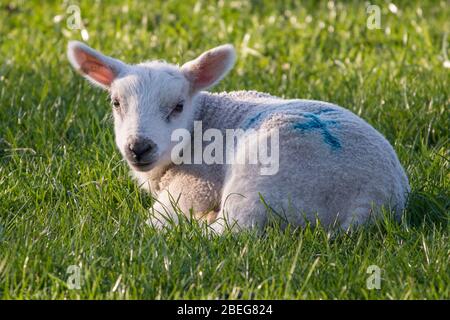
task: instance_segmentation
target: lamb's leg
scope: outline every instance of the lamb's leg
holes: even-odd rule
[[[218,214],[216,220],[209,226],[215,233],[219,234],[228,229],[234,232],[253,229],[260,230],[266,225],[267,219],[267,213],[265,208],[258,197],[243,198],[238,195],[232,194],[222,204],[221,209]]]
[[[266,208],[261,201],[258,193],[247,190],[246,183],[238,180],[239,178],[234,179],[232,178],[225,184],[221,202],[221,206],[216,219],[210,226],[213,231],[218,234],[221,234],[224,230],[229,229],[234,232],[249,229],[254,229],[261,230],[266,224],[268,217]]]
[[[150,218],[147,220],[147,224],[154,227],[158,229],[162,229],[163,227],[167,226],[171,223],[178,224],[178,216],[175,203],[176,199],[171,199],[171,196],[168,190],[162,190],[159,194],[155,202],[150,210]]]
[[[171,224],[178,224],[179,212],[184,214],[190,218],[192,217],[187,214],[193,213],[192,219],[193,218],[200,221],[204,221],[205,223],[210,224],[215,221],[218,215],[218,211],[214,208],[210,210],[200,211],[193,208],[181,208],[175,203],[176,199],[171,198],[168,192],[165,190],[162,196],[157,199],[153,206],[150,210],[150,217],[147,221],[147,224],[156,228],[160,229]]]
[[[216,219],[218,210],[220,189],[219,188],[219,183],[212,180],[200,179],[201,175],[185,170],[174,175],[169,185],[159,193],[156,201],[153,207],[150,211],[152,217],[148,223],[160,229],[171,222],[178,223],[179,214],[182,213],[188,218],[192,218],[209,223]]]

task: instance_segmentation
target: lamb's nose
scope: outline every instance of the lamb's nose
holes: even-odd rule
[[[141,160],[148,154],[153,150],[154,144],[150,139],[140,138],[129,139],[127,150],[130,156],[133,160],[138,162]]]

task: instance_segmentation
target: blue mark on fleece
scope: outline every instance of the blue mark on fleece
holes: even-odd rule
[[[326,108],[313,112],[312,113],[312,114],[319,115],[324,114],[322,113],[338,112],[337,110],[330,108]]]
[[[303,113],[303,116],[309,121],[302,123],[298,123],[294,125],[294,129],[300,130],[302,133],[315,130],[319,130],[323,138],[324,142],[330,146],[331,148],[336,150],[341,148],[341,144],[337,138],[330,133],[329,127],[334,127],[338,126],[338,122],[331,120],[324,120],[320,119],[319,115],[321,114],[330,112],[335,110],[330,109],[330,110],[324,109],[314,113]]]
[[[241,127],[246,130],[253,127],[253,126],[261,120],[265,118],[266,115],[272,111],[273,110],[269,110],[269,111],[262,112],[257,114],[253,117],[247,120],[243,126]]]
[[[295,113],[300,115],[307,119],[307,122],[298,123],[294,124],[293,129],[299,130],[303,133],[316,130],[319,130],[323,138],[324,142],[328,145],[333,149],[336,150],[341,148],[341,143],[336,137],[332,135],[329,129],[331,127],[335,127],[339,126],[338,122],[333,120],[322,120],[319,115],[335,112],[339,112],[338,110],[330,108],[325,108],[312,112],[303,112],[299,111]],[[241,127],[245,130],[254,127],[268,116],[272,114],[276,114],[278,112],[283,112],[282,108],[266,110],[257,114],[253,117],[247,120]],[[293,110],[284,110],[290,112]]]

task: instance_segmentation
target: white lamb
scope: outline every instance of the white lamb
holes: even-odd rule
[[[392,209],[399,218],[405,206],[409,187],[408,180],[395,152],[387,140],[371,126],[350,111],[326,102],[306,100],[286,100],[263,93],[243,91],[215,94],[203,91],[220,81],[232,67],[235,60],[235,51],[231,45],[218,46],[180,67],[159,61],[130,65],[103,55],[82,43],[73,41],[68,45],[68,57],[74,68],[93,83],[109,91],[113,107],[116,143],[140,184],[158,198],[152,210],[150,223],[158,227],[166,225],[166,218],[178,222],[174,202],[187,216],[204,217],[216,232],[221,233],[227,227],[236,230],[253,228],[262,229],[272,216],[280,217],[283,227],[287,223],[302,227],[307,221],[314,223],[318,218],[325,227],[338,226],[344,229],[368,222],[371,217],[380,215],[381,207]],[[275,174],[262,174],[262,162],[175,164],[183,154],[174,157],[173,149],[180,146],[171,137],[174,130],[182,128],[193,133],[194,121],[201,121],[203,131],[213,128],[225,136],[225,129],[244,129],[246,133],[237,137],[237,154],[244,153],[243,146],[255,145],[263,138],[276,131],[279,144],[271,144],[269,151],[274,152],[279,148],[279,157]],[[183,142],[183,150],[195,150],[193,138]],[[202,151],[208,144],[204,140],[200,147]]]

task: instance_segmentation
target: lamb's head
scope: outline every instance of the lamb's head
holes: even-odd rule
[[[150,170],[161,161],[169,161],[172,146],[171,135],[174,130],[180,128],[189,128],[192,124],[194,112],[193,98],[199,91],[210,87],[219,81],[233,66],[235,58],[234,48],[230,45],[220,46],[204,53],[196,59],[189,62],[180,67],[159,61],[148,62],[135,65],[131,65],[104,55],[82,43],[75,41],[70,41],[68,48],[68,56],[73,67],[92,83],[108,91],[110,95],[114,117],[116,142],[120,151],[133,170],[146,171]]]

